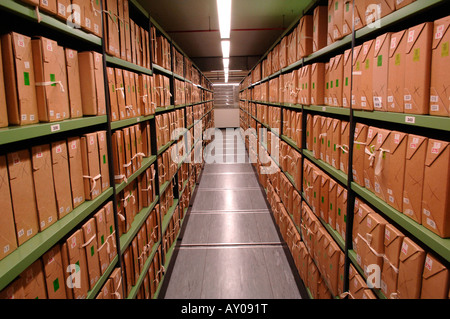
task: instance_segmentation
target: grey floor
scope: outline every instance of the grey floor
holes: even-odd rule
[[[188,214],[185,226],[175,249],[174,260],[168,272],[160,297],[171,299],[301,299],[302,284],[293,268],[293,263],[278,233],[253,169],[249,161],[242,138],[220,130],[223,134],[223,145],[218,136],[206,151],[205,165],[192,206]],[[224,161],[219,164],[213,163],[213,158],[216,162]]]

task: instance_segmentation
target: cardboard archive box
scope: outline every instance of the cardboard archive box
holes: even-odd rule
[[[314,9],[313,18],[313,53],[321,49],[327,45],[327,34],[328,30],[327,19],[328,10],[327,6],[318,6]]]
[[[33,56],[31,42],[31,38],[17,33],[12,32],[1,37],[1,43],[5,89],[8,120],[9,124],[18,125],[34,124],[39,122],[36,95],[34,67]]]
[[[3,66],[2,58],[1,41],[0,42],[0,127],[7,127],[8,125],[8,118],[7,109],[6,98],[5,89]]]
[[[102,177],[101,180],[101,190],[102,192],[106,190],[110,186],[109,179],[109,166],[107,144],[107,132],[105,131],[98,131],[97,134],[98,142],[98,146],[100,165],[100,172]]]
[[[11,200],[11,194],[8,175],[7,161],[6,156],[0,156],[0,201],[2,209],[1,216],[2,222],[0,225],[0,260],[7,256],[17,248],[17,243],[15,230],[13,210]]]
[[[354,141],[353,156],[352,169],[353,181],[360,185],[360,186],[364,186],[364,163],[365,151],[367,136],[368,126],[364,124],[360,123],[356,123],[355,131],[354,136]]]
[[[439,260],[435,258],[432,254],[428,253],[425,259],[425,263],[422,277],[421,296],[420,294],[421,299],[447,299],[449,291],[449,271]]]
[[[433,28],[433,22],[428,22],[408,29],[406,34],[407,38],[405,57],[406,66],[405,69],[404,107],[404,113],[421,114],[429,114],[430,107],[431,55],[431,51]]]
[[[388,153],[390,150],[390,134],[392,133],[390,130],[380,129],[379,128],[377,136],[377,142],[375,148],[375,154],[374,183],[374,191],[377,196],[381,199],[387,203],[388,201],[387,185],[387,181],[389,177],[390,171],[389,158]]]
[[[414,220],[421,225],[422,219],[422,201],[424,177],[426,155],[427,155],[428,138],[417,135],[409,134],[407,144],[405,164],[405,174],[403,196],[403,213]]]
[[[121,93],[116,89],[115,70],[114,68],[108,67],[107,68],[107,73],[108,87],[110,99],[110,103],[109,105],[110,109],[111,121],[118,121],[120,118],[118,103],[117,95]]]
[[[300,59],[309,55],[313,52],[313,15],[305,15],[300,18],[299,27],[299,31],[297,40],[298,42],[297,55],[297,59]]]
[[[17,240],[19,246],[32,237],[38,232],[39,224],[33,178],[32,169],[32,162],[29,150],[22,150],[12,153],[8,153],[7,158],[8,162],[9,184],[10,184],[11,196]]]
[[[58,218],[59,219],[71,212],[73,210],[71,186],[69,182],[70,180],[69,164],[69,160],[66,141],[61,141],[55,142],[51,144],[51,153],[52,165],[54,188],[55,190]]]
[[[108,242],[108,234],[107,230],[106,221],[105,209],[101,208],[94,216],[95,220],[95,224],[97,232],[96,234],[96,238],[98,249],[98,256],[100,268],[100,275],[104,274],[110,262],[109,257],[109,252],[112,248]]]
[[[80,75],[83,75],[83,79],[81,82],[80,80],[82,97],[83,115],[105,115],[106,113],[105,93],[104,89],[103,68],[103,58],[101,54],[93,51],[78,52],[79,68]]]
[[[333,42],[339,40],[343,37],[344,13],[344,1],[340,0],[334,0],[328,2],[332,2],[333,11],[333,27],[332,32]]]
[[[343,99],[343,83],[344,61],[344,54],[340,54],[334,57],[334,61],[331,67],[330,74],[330,84],[332,89],[331,92],[331,101],[329,101],[329,104],[336,107],[343,107],[342,97]]]
[[[401,212],[403,209],[403,191],[404,187],[405,165],[407,145],[408,138],[408,134],[402,132],[394,131],[390,134],[390,147],[389,152],[385,155],[388,157],[389,173],[387,180],[387,203],[392,207]]]
[[[373,92],[373,109],[377,111],[387,111],[387,92],[388,86],[389,64],[389,52],[391,40],[391,33],[385,33],[375,39],[374,53],[372,62],[373,74],[372,84]]]
[[[339,169],[345,173],[347,174],[348,172],[348,167],[349,145],[350,140],[348,139],[350,138],[349,134],[350,126],[348,121],[341,121],[341,142],[339,146],[341,150],[339,162]]]
[[[88,266],[86,258],[85,249],[83,246],[85,242],[83,233],[83,229],[78,229],[66,240],[67,246],[69,267],[67,272],[70,273],[70,280],[66,280],[66,283],[73,294],[74,299],[86,299],[89,288]]]
[[[387,111],[394,112],[403,113],[404,109],[404,105],[403,101],[404,97],[405,79],[406,57],[405,51],[406,53],[407,30],[403,30],[391,34],[389,54],[388,92],[387,101]]]
[[[81,96],[80,78],[78,60],[78,52],[72,49],[66,48],[65,51],[65,56],[67,79],[67,86],[69,102],[70,112],[70,118],[78,118],[83,116],[83,110]]]
[[[73,208],[77,207],[85,201],[84,189],[83,172],[82,161],[81,140],[79,137],[67,138],[67,144],[69,160],[70,183],[71,187],[72,194]]]
[[[450,143],[439,140],[429,139],[425,164],[422,204],[422,225],[443,238],[450,238],[450,178]]]
[[[450,23],[450,16],[434,21],[434,29],[432,47],[431,78],[430,103],[430,115],[445,116],[450,116],[450,93],[445,88],[448,84],[448,76],[450,65],[449,51],[450,33],[449,29]]]
[[[325,67],[324,63],[315,63],[311,65],[311,105],[324,105],[324,93],[325,85],[324,81],[325,73]]]
[[[361,64],[363,55],[364,57],[363,50],[363,45],[360,45],[354,48],[352,68],[352,87],[351,98],[352,108],[358,110],[362,109],[360,101],[361,101],[361,93],[363,81],[364,64]]]
[[[31,40],[33,55],[36,85],[36,91],[39,121],[44,122],[60,121],[64,119],[70,118],[69,102],[68,97],[66,67],[64,49],[58,46],[56,42],[50,39],[42,37]]]
[[[24,294],[24,299],[46,299],[48,298],[46,289],[46,285],[44,275],[44,271],[41,259],[38,259],[21,273],[20,276],[22,282]]]
[[[342,82],[343,80],[342,87],[342,106],[346,108],[350,108],[351,98],[351,80],[352,68],[351,49],[349,49],[344,51],[343,60],[343,75]],[[355,50],[360,49],[360,47],[355,47]]]
[[[43,255],[42,259],[44,270],[47,294],[49,299],[65,299],[67,298],[65,286],[64,271],[61,253],[61,249],[59,244],[57,244]]]
[[[88,270],[89,286],[89,290],[92,290],[99,279],[101,274],[100,267],[98,251],[97,236],[96,221],[94,217],[91,217],[82,227],[85,242],[82,245],[85,251]]]
[[[105,47],[107,53],[113,56],[120,58],[121,56],[119,34],[119,10],[117,1],[111,0],[103,0],[103,6],[105,11],[103,13],[103,19],[104,27],[106,34],[106,43]]]
[[[375,157],[376,155],[375,150],[378,132],[378,128],[370,126],[367,131],[367,138],[365,143],[364,152],[364,157],[363,168],[364,174],[363,186],[372,192],[374,192],[374,177]]]
[[[83,170],[84,188],[85,197],[88,201],[94,199],[100,195],[102,191],[101,190],[102,178],[100,169],[100,165],[98,144],[97,133],[90,133],[82,136],[80,142],[81,147],[82,163]]]
[[[400,256],[400,260],[398,278],[397,297],[401,299],[418,299],[420,296],[422,280],[422,276],[426,254],[424,250],[410,239],[406,236],[403,241]]]
[[[381,276],[381,287],[382,291],[388,299],[389,298],[394,297],[397,291],[398,274],[398,270],[400,261],[400,253],[404,237],[406,236],[391,224],[387,223],[385,227],[384,246],[383,266]]]

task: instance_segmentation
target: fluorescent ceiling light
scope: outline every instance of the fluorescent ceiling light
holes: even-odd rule
[[[225,83],[228,83],[228,73],[225,73]]]
[[[224,58],[229,58],[230,56],[230,41],[228,40],[226,40],[221,42],[223,57]]]
[[[229,58],[224,58],[223,60],[223,64],[224,68],[229,68],[229,64],[230,62]]]
[[[239,83],[214,83],[211,85],[216,86],[239,86]]]
[[[220,34],[222,39],[229,39],[230,37],[231,23],[231,14],[232,0],[217,0],[217,5],[219,22]]]

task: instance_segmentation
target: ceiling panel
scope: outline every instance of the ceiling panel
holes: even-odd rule
[[[173,39],[185,53],[196,61],[209,58],[215,57],[214,62],[202,63],[198,64],[203,73],[223,68],[221,60],[217,58],[222,56],[220,41],[220,35],[218,31],[218,20],[216,0],[166,0],[162,1],[150,0],[137,0]],[[233,59],[239,57],[251,57],[255,61],[264,54],[289,25],[300,16],[301,12],[310,4],[312,0],[234,0],[232,5],[231,38],[231,65],[233,65]],[[248,69],[255,66],[251,65]]]

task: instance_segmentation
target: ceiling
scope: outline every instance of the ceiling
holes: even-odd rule
[[[213,83],[224,82],[222,57],[216,0],[137,0],[141,5],[174,41],[193,61]],[[295,21],[312,0],[234,0],[232,6],[231,37],[230,67],[229,82],[239,82],[258,61],[261,57],[279,37],[287,27]]]

